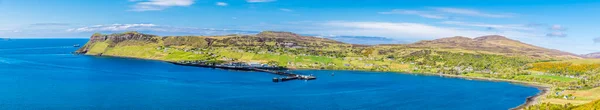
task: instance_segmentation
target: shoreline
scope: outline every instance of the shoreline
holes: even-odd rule
[[[538,93],[532,96],[530,96],[526,98],[524,103],[520,105],[510,109],[511,110],[520,110],[525,108],[525,107],[537,104],[541,101],[542,96],[546,96],[549,92],[550,90],[553,86],[549,84],[540,83],[536,82],[531,82],[515,80],[503,79],[490,78],[482,77],[473,77],[467,76],[453,75],[447,74],[425,73],[408,73],[389,71],[377,71],[357,70],[341,70],[344,71],[356,71],[377,72],[388,72],[400,74],[414,74],[419,75],[432,76],[448,78],[457,78],[467,80],[487,81],[494,82],[506,82],[519,85],[538,88],[539,92]],[[302,69],[290,68],[290,70],[328,70],[326,69]]]
[[[552,87],[552,85],[533,82],[520,81],[516,80],[498,79],[491,78],[475,77],[462,76],[454,75],[446,75],[442,74],[441,77],[447,77],[465,79],[469,79],[481,81],[503,82],[507,82],[509,83],[521,85],[523,86],[534,87],[541,91],[538,92],[538,93],[532,96],[530,96],[526,98],[524,103],[516,107],[509,109],[512,110],[520,110],[525,108],[529,106],[538,104],[541,100],[542,96],[546,96],[549,92]]]
[[[541,100],[539,99],[543,96],[545,96],[549,93],[550,89],[549,87],[537,87],[540,91],[539,93],[533,96],[531,96],[527,98],[526,97],[526,101],[523,105],[522,103],[521,105],[514,108],[511,108],[511,110],[520,110],[532,105],[536,105],[536,104],[540,103]]]
[[[517,84],[525,86],[534,87],[541,91],[536,94],[537,95],[530,96],[525,99],[526,101],[522,104],[516,107],[509,109],[512,110],[520,110],[525,108],[525,107],[539,103],[541,99],[541,96],[544,96],[548,94],[550,90],[553,86],[549,84],[546,84],[534,82],[530,82],[514,80],[504,79],[489,78],[481,77],[474,77],[455,75],[446,74],[426,73],[406,73],[391,71],[379,71],[357,70],[343,70],[346,71],[358,71],[379,72],[389,72],[399,74],[413,74],[431,76],[435,76],[447,78],[458,78],[468,80],[486,81],[497,82],[506,82],[514,84]],[[171,61],[144,58],[130,57],[125,56],[103,55],[96,55],[78,54],[74,54],[77,55],[82,55],[100,57],[112,57],[121,58],[132,59],[145,60],[158,61],[172,64]],[[328,70],[326,69],[314,69],[304,68],[300,69],[296,68],[288,68],[286,69],[293,70]]]

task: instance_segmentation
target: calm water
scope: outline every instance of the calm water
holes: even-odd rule
[[[57,39],[33,40],[20,39],[8,41],[0,41],[0,109],[260,109],[402,109],[412,110],[423,109],[481,110],[502,110],[511,108],[524,103],[526,97],[534,95],[539,91],[535,88],[500,82],[471,81],[459,79],[428,76],[418,76],[403,74],[347,71],[296,71],[300,73],[317,75],[319,79],[312,81],[292,81],[281,83],[270,82],[274,75],[264,73],[231,71],[179,66],[156,61],[74,55],[69,53],[75,50],[72,44],[84,44],[87,39]],[[336,76],[329,76],[334,72]]]

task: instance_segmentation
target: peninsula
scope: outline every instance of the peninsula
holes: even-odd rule
[[[501,36],[493,35],[474,38],[461,37],[459,36],[418,42],[410,44],[396,44],[364,45],[350,44],[324,38],[309,36],[303,36],[289,32],[265,31],[255,35],[192,36],[159,36],[133,32],[110,34],[94,34],[86,44],[75,52],[79,54],[124,57],[157,60],[172,62],[199,62],[219,64],[244,63],[248,65],[267,65],[275,67],[294,69],[362,70],[371,71],[384,71],[421,74],[439,75],[474,79],[495,80],[515,82],[533,85],[544,88],[544,93],[531,99],[527,105],[537,105],[531,107],[538,107],[546,105],[559,105],[572,104],[573,106],[580,105],[600,99],[600,73],[600,60],[588,59],[567,52],[539,47]]]

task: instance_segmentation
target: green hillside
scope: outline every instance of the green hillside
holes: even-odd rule
[[[574,108],[573,110],[600,110],[600,100],[596,100],[596,101],[586,104],[579,106]]]
[[[288,32],[265,31],[255,35],[192,36],[157,36],[134,32],[129,32],[106,35],[102,34],[95,34],[91,37],[89,42],[76,52],[80,54],[126,57],[170,61],[203,61],[226,62],[254,62],[274,64],[288,68],[307,69],[356,70],[381,71],[427,74],[441,74],[477,78],[512,80],[527,82],[534,82],[552,85],[558,90],[576,91],[598,87],[600,83],[596,80],[600,77],[595,67],[600,64],[583,64],[575,63],[564,69],[553,67],[562,65],[562,62],[577,61],[581,62],[580,57],[566,52],[538,47],[500,36],[485,36],[476,38],[456,37],[417,42],[412,44],[362,45],[348,44],[324,38],[304,36]],[[548,100],[559,100],[559,96],[548,97]],[[576,100],[560,100],[569,103]],[[595,97],[586,97],[590,99],[595,99]]]

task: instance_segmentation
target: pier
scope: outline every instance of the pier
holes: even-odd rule
[[[276,71],[264,69],[253,68],[254,71],[263,72],[265,72],[280,75],[286,77],[278,78],[273,78],[273,82],[282,82],[296,79],[305,80],[315,80],[316,78],[315,76],[309,75],[302,75],[290,73],[286,72]]]
[[[274,82],[283,82],[293,80],[315,80],[316,78],[315,76],[311,75],[302,75],[289,72],[287,72],[283,71],[288,69],[287,68],[265,65],[250,64],[239,62],[230,63],[222,64],[211,63],[199,61],[184,61],[180,62],[168,62],[170,63],[178,65],[189,66],[201,67],[210,68],[216,68],[230,70],[251,71],[261,72],[274,74],[279,75],[284,77],[276,77],[271,80]]]

